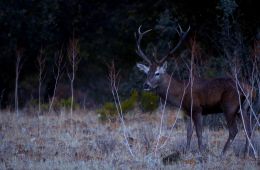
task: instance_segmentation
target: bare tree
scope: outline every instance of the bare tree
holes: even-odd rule
[[[118,92],[119,80],[119,70],[118,72],[116,71],[114,62],[112,62],[111,65],[108,65],[109,74],[108,75],[108,79],[110,83],[111,90],[113,97],[114,101],[117,111],[118,114],[121,122],[122,127],[123,125],[123,130],[125,141],[126,146],[130,153],[133,158],[135,158],[135,156],[130,146],[129,141],[128,142],[129,137],[127,133],[127,129],[124,120],[123,113],[119,96]]]
[[[22,50],[17,49],[16,52],[16,59],[15,74],[15,110],[18,117],[19,113],[19,102],[18,91],[19,81],[19,77],[22,66],[21,62],[22,56]]]
[[[58,83],[62,75],[63,70],[65,65],[63,62],[63,57],[62,50],[59,51],[61,52],[56,53],[55,57],[55,61],[53,71],[55,77],[55,81],[53,93],[50,103],[49,108],[49,113],[52,109],[52,108],[56,94],[56,91]]]
[[[71,104],[70,108],[71,118],[73,113],[74,97],[74,87],[75,75],[78,68],[78,65],[80,61],[79,50],[79,43],[78,45],[79,40],[73,37],[70,41],[69,43],[68,52],[68,56],[69,62],[71,66],[71,70],[69,71],[68,72],[68,76],[70,80],[71,94]]]
[[[37,62],[39,71],[38,84],[38,117],[41,112],[41,94],[42,82],[44,79],[46,75],[44,72],[46,64],[46,62],[44,54],[44,51],[41,47],[40,52],[40,53],[37,58]]]
[[[245,153],[244,151],[245,157],[249,152],[249,147],[252,148],[253,152],[255,158],[258,159],[257,151],[256,150],[253,145],[251,138],[252,133],[251,129],[251,125],[249,119],[248,108],[251,104],[249,100],[246,100],[245,103],[242,102],[240,94],[241,92],[245,94],[247,99],[249,98],[250,94],[249,94],[244,91],[242,86],[243,86],[238,79],[238,72],[237,67],[239,66],[235,66],[234,72],[234,76],[236,85],[236,89],[238,94],[239,102],[239,112],[241,116],[244,130],[245,132],[246,138]]]

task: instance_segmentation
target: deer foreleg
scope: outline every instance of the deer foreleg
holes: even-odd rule
[[[201,126],[203,126],[202,119],[203,121],[201,112],[194,112],[192,116],[193,117],[194,125],[195,127],[198,140],[199,151],[202,152],[202,131],[203,127]]]
[[[186,151],[189,151],[190,149],[190,142],[192,137],[193,131],[193,126],[192,119],[189,117],[187,121],[187,138]]]

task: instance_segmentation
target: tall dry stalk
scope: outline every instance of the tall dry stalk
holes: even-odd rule
[[[166,93],[166,96],[164,104],[162,108],[163,108],[161,112],[161,119],[160,128],[156,144],[155,151],[155,155],[158,149],[162,149],[166,145],[169,140],[171,136],[171,134],[175,126],[177,121],[177,117],[178,117],[181,111],[183,100],[186,93],[188,86],[190,89],[190,94],[191,100],[190,111],[191,113],[190,118],[187,123],[187,128],[191,130],[187,130],[188,133],[190,133],[186,135],[192,137],[193,127],[192,117],[193,103],[193,91],[194,73],[194,69],[195,71],[194,64],[194,59],[201,56],[200,55],[199,48],[195,39],[194,37],[191,42],[191,55],[190,64],[186,66],[189,70],[189,80],[186,85],[183,92],[180,104],[178,109],[176,118],[172,126],[171,127],[170,132],[167,136],[165,141],[159,147],[159,140],[161,136],[163,123],[163,119],[168,95],[168,91],[171,83],[171,79],[170,79]],[[172,79],[173,74],[172,72],[171,77]],[[189,145],[188,143],[187,146]]]
[[[192,137],[193,131],[193,120],[192,122],[193,116],[193,91],[194,75],[194,61],[195,57],[199,57],[197,56],[198,52],[198,47],[196,42],[195,37],[192,39],[191,40],[191,54],[190,67],[189,72],[190,72],[189,76],[190,88],[190,96],[191,100],[190,111],[190,119],[187,121],[189,121],[187,127],[188,128],[187,132],[187,136],[190,138]],[[187,144],[188,147],[190,147],[190,144]],[[191,148],[185,148],[189,150]],[[198,139],[199,141],[199,136]],[[201,149],[200,147],[199,149]]]
[[[259,45],[255,44],[255,46],[251,55],[249,63],[246,63],[239,51],[242,50],[237,47],[231,50],[224,48],[224,52],[229,64],[229,70],[234,80],[236,90],[238,95],[239,105],[239,113],[242,119],[243,128],[246,136],[247,142],[245,150],[245,154],[249,154],[248,153],[250,147],[253,151],[254,157],[257,158],[258,156],[256,150],[253,145],[251,138],[253,133],[254,128],[250,128],[252,127],[253,120],[256,120],[256,124],[254,126],[260,125],[258,120],[259,118],[255,112],[260,108],[255,108],[256,105],[260,105],[260,100],[253,101],[253,97],[255,92],[255,83],[259,91],[260,86],[259,79],[259,58]],[[244,82],[248,82],[247,83],[251,89],[250,91],[246,88]],[[245,96],[245,100],[243,102],[240,95]],[[245,64],[250,64],[251,66],[249,67]],[[260,91],[259,94],[256,96],[260,97]],[[238,42],[241,44],[243,42]],[[249,148],[248,146],[249,143]]]
[[[74,37],[70,40],[68,50],[68,55],[69,63],[71,66],[71,71],[68,71],[68,76],[70,80],[71,96],[71,101],[70,110],[71,118],[72,118],[74,102],[74,87],[75,75],[78,68],[78,65],[80,61],[79,50],[79,40],[77,39],[73,36]]]
[[[253,125],[253,130],[254,130],[256,126],[260,127],[259,118],[260,120],[260,114],[256,115],[257,113],[254,112],[254,110],[259,112],[260,108],[260,67],[260,40],[256,40],[254,44],[253,52],[251,56],[252,56],[251,60],[253,61],[253,68],[254,68],[252,73],[251,80],[252,84],[256,83],[256,89],[257,87],[258,91],[257,95],[259,99],[254,105],[255,106],[251,107],[251,111],[253,112],[253,115],[257,121],[256,122],[254,126]]]
[[[245,120],[245,114],[250,114],[247,111],[247,109],[243,109],[243,104],[241,100],[240,93],[241,95],[241,89],[240,91],[241,85],[241,84],[238,79],[238,76],[237,65],[234,70],[234,74],[236,86],[237,94],[238,92],[239,106],[239,110],[242,120],[243,126],[247,140],[247,143],[248,141],[250,147],[252,148],[254,155],[255,158],[258,159],[258,156],[256,150],[253,145],[251,139],[251,134],[249,134],[248,129],[248,127],[246,127],[251,125],[247,124],[249,125],[246,124],[250,122],[245,122],[248,120]],[[245,154],[248,154],[248,148],[245,148],[245,149],[247,153]],[[248,94],[246,94],[246,98],[248,98]],[[245,102],[247,102],[246,100]]]
[[[18,94],[19,82],[19,78],[22,66],[21,59],[22,61],[22,50],[18,50],[17,48],[16,53],[16,58],[15,73],[15,109],[17,117],[19,114],[19,98]]]
[[[65,64],[63,62],[63,57],[62,50],[59,51],[59,52],[55,54],[55,58],[53,72],[55,80],[54,88],[49,107],[49,113],[51,112],[53,105],[56,94],[57,86],[60,79],[62,75],[64,67],[65,67]]]
[[[173,74],[173,72],[170,77],[170,80],[169,80],[166,92],[165,97],[164,103],[161,111],[161,115],[159,128],[159,132],[157,137],[157,141],[156,143],[154,152],[156,156],[156,154],[158,149],[159,143],[162,133],[163,122],[165,111],[166,106],[168,98],[169,89],[170,87]]]
[[[46,74],[44,72],[46,64],[46,60],[44,55],[44,51],[41,47],[40,52],[40,53],[37,58],[37,62],[39,71],[38,84],[38,115],[37,113],[38,117],[41,112],[41,93],[42,83],[45,78]]]
[[[117,111],[118,114],[120,119],[121,124],[123,127],[123,133],[125,141],[126,146],[130,153],[133,158],[136,159],[136,158],[131,148],[128,140],[127,127],[126,127],[123,115],[122,106],[121,108],[121,103],[118,92],[119,80],[119,70],[118,72],[116,71],[114,62],[112,62],[111,65],[108,65],[109,74],[108,75],[108,79],[110,83],[110,86],[114,101]]]

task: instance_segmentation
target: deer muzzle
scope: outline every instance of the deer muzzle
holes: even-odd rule
[[[149,91],[153,88],[147,83],[144,83],[143,88],[145,91]]]

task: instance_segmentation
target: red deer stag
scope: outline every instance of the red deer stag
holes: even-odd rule
[[[178,80],[166,73],[167,65],[166,59],[171,55],[172,55],[181,44],[187,35],[190,29],[190,27],[185,31],[179,26],[177,30],[180,37],[180,39],[175,47],[165,56],[159,60],[155,57],[154,61],[150,60],[141,49],[140,45],[142,36],[152,30],[141,32],[141,26],[140,26],[136,35],[137,53],[148,65],[137,63],[137,67],[147,75],[147,78],[144,84],[144,90],[154,90],[160,97],[165,98],[168,89],[168,93],[167,102],[177,107],[181,106],[182,110],[184,110],[185,114],[192,118],[196,131],[198,142],[199,151],[202,152],[202,115],[217,113],[224,113],[229,132],[229,136],[223,149],[222,154],[225,154],[235,137],[238,131],[235,117],[239,115],[239,110],[240,106],[239,101],[239,96],[242,103],[245,101],[245,95],[241,92],[237,93],[236,82],[230,78],[217,78],[206,80],[198,79],[194,79],[192,87],[188,80]],[[187,133],[187,140],[186,149],[190,150],[190,142],[193,131],[192,122],[188,120]],[[245,124],[245,128],[249,137],[251,136],[251,131],[248,113],[249,112],[243,111],[243,116]],[[242,84],[244,91],[249,94],[252,88],[246,84]],[[248,148],[249,142],[247,139],[246,144],[246,148]],[[252,97],[256,98],[255,90]],[[186,91],[185,88],[192,89]],[[171,81],[170,86],[169,81]]]

